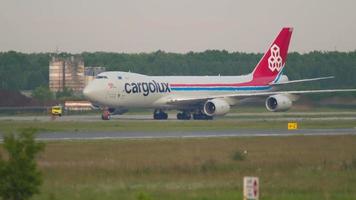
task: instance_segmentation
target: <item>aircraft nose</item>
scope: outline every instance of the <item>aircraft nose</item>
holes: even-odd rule
[[[90,86],[90,84],[86,86],[83,91],[83,94],[87,99],[92,100],[94,97],[94,91],[92,86]]]

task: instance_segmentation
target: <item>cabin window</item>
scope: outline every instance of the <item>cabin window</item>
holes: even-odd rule
[[[96,79],[108,79],[108,77],[107,76],[99,75],[101,76],[96,76]]]
[[[121,80],[122,78],[122,76],[118,76],[118,79]]]

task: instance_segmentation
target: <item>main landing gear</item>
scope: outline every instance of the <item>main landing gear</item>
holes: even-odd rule
[[[191,113],[189,112],[184,112],[186,111],[179,113],[177,115],[177,119],[180,120],[190,120],[191,118]]]
[[[200,111],[193,113],[193,115],[188,111],[184,111],[177,114],[177,119],[180,120],[189,120],[193,117],[194,120],[211,120],[214,118],[211,116],[209,116],[205,114]]]
[[[192,114],[188,111],[183,111],[177,114],[177,119],[180,120],[189,120],[193,118],[195,120],[211,120],[214,118],[211,116],[209,116],[205,114],[200,111]],[[164,120],[168,119],[168,114],[166,113],[161,109],[156,109],[153,114],[153,118],[156,120]]]
[[[213,116],[209,116],[201,112],[197,112],[199,113],[194,113],[193,115],[193,119],[196,120],[212,120],[213,118]]]
[[[160,109],[156,109],[153,114],[153,118],[156,120],[164,120],[168,119],[168,114],[164,112],[164,111]]]

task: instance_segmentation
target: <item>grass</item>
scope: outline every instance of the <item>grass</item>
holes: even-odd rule
[[[48,142],[45,153],[39,157],[39,164],[44,176],[44,184],[41,189],[42,193],[34,198],[40,200],[72,199],[77,200],[97,199],[106,200],[122,199],[135,200],[177,199],[198,200],[213,200],[242,199],[242,176],[259,176],[261,183],[261,199],[293,200],[336,199],[356,199],[356,136],[294,136],[292,137],[268,137],[181,139],[77,141],[69,142]],[[29,127],[38,128],[41,132],[64,131],[74,132],[87,131],[160,131],[165,132],[176,131],[213,130],[218,131],[244,129],[286,129],[288,121],[252,120],[242,120],[232,119],[205,121],[179,121],[121,120],[86,122],[69,122],[53,121],[49,122],[33,121],[0,121],[0,131],[4,132]],[[356,120],[304,120],[299,122],[299,128],[356,128]]]
[[[137,199],[185,199],[189,200],[236,199],[242,199],[242,176],[260,176],[261,188],[261,199],[293,200],[306,199],[356,199],[356,136],[294,136],[292,137],[273,137],[182,139],[137,140],[52,142],[47,143],[46,151],[39,157],[39,164],[44,176],[44,183],[41,194],[34,199],[71,199],[78,200],[99,199],[103,200],[124,199],[132,200]],[[236,152],[244,152],[244,159],[235,159]]]

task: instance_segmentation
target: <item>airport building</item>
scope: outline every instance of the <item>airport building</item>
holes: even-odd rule
[[[62,91],[66,88],[71,90],[76,93],[81,93],[84,87],[99,73],[105,71],[105,67],[86,67],[85,68],[83,58],[71,56],[70,58],[64,58],[53,56],[49,64],[49,85],[50,91],[55,92]]]
[[[82,59],[78,57],[73,57],[68,58],[52,57],[49,66],[49,89],[53,92],[63,91],[65,87],[72,90],[75,92],[81,92],[84,87],[84,63]]]

